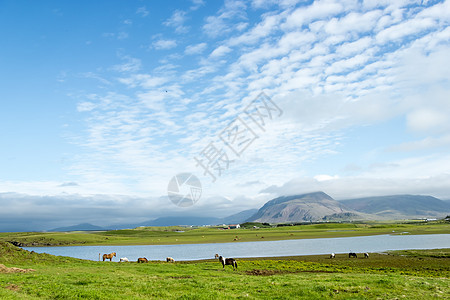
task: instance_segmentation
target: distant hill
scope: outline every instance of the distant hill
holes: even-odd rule
[[[431,196],[415,195],[392,195],[388,196],[382,196],[361,198],[339,201],[347,207],[357,211],[375,215],[387,219],[423,218],[440,218],[444,217],[450,213],[450,203]]]
[[[48,231],[55,232],[74,231],[94,231],[105,230],[105,228],[104,228],[90,224],[91,223],[82,223],[84,224],[72,225],[74,226],[61,227],[50,230]]]
[[[136,225],[135,227],[140,226],[173,226],[180,225],[197,226],[208,225],[231,224],[236,224],[245,222],[248,218],[255,214],[259,210],[255,209],[250,209],[229,216],[224,218],[207,217],[187,216],[182,216],[178,217],[174,216],[164,217],[159,218]]]
[[[233,215],[221,219],[221,223],[226,224],[238,224],[243,223],[254,215],[258,212],[258,209],[248,209],[250,210],[245,210]]]
[[[208,217],[183,216],[177,217],[173,216],[171,217],[163,217],[159,218],[139,224],[138,226],[166,226],[187,225],[197,226],[208,225],[213,225],[220,224],[220,218]]]
[[[256,222],[277,223],[305,222],[306,221],[321,221],[339,219],[337,220],[362,219],[369,217],[348,208],[341,203],[335,200],[325,193],[323,192],[315,192],[306,194],[290,196],[282,196],[269,201],[262,207],[258,211],[255,215],[248,219],[248,221]]]
[[[161,217],[156,219],[138,223],[119,224],[109,225],[106,227],[101,227],[86,223],[72,226],[56,228],[48,231],[78,231],[101,230],[111,230],[130,229],[142,226],[175,226],[179,225],[194,226],[227,224],[238,224],[244,222],[258,211],[257,209],[250,209],[229,216],[224,218],[208,217],[186,216],[173,216]]]

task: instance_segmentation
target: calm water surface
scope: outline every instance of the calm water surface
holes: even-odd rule
[[[356,237],[334,238],[306,239],[275,241],[247,242],[200,244],[168,245],[109,246],[78,246],[56,247],[24,247],[24,249],[41,253],[72,257],[90,260],[99,260],[99,253],[117,252],[117,257],[113,260],[118,261],[120,257],[126,257],[131,260],[135,260],[139,257],[145,257],[151,260],[164,260],[169,256],[179,260],[193,260],[213,258],[215,253],[228,257],[261,257],[307,255],[320,254],[358,252],[377,252],[389,250],[424,249],[450,248],[450,234],[405,235],[383,235]]]

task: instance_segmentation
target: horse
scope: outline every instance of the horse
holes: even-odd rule
[[[349,258],[353,258],[351,257],[357,258],[357,254],[353,252],[350,252],[349,254]]]
[[[331,253],[330,255],[330,259],[334,259],[335,257],[335,253]]]
[[[116,253],[114,252],[113,252],[109,254],[104,254],[103,257],[103,261],[107,260],[105,259],[110,259],[111,262],[112,260],[113,259],[111,258],[116,257]]]
[[[218,260],[222,263],[223,267],[224,270],[225,265],[231,265],[233,266],[233,270],[237,269],[237,263],[235,259],[233,258],[224,258],[221,256],[219,256],[218,259]]]
[[[369,254],[368,253],[364,253],[364,258],[369,258]]]
[[[175,262],[175,260],[171,257],[167,257],[166,260],[166,262]]]
[[[120,257],[120,262],[129,262],[129,259],[125,257],[121,258]]]
[[[137,263],[147,263],[148,261],[148,259],[144,257],[142,258],[138,258]]]

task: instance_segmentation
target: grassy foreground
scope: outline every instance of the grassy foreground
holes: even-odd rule
[[[450,222],[436,221],[435,222],[393,223],[328,223],[279,227],[238,229],[226,230],[205,227],[197,228],[171,227],[147,227],[125,230],[118,230],[99,232],[48,232],[0,233],[0,241],[14,241],[20,243],[24,246],[47,246],[70,245],[153,245],[176,244],[205,243],[241,242],[258,241],[267,241],[293,239],[347,237],[386,234],[427,234],[450,233]]]
[[[311,256],[256,259],[238,259],[238,271],[233,271],[229,265],[224,271],[217,261],[209,260],[202,261],[169,263],[161,262],[150,262],[146,264],[107,262],[96,262],[29,252],[5,243],[0,243],[0,263],[7,267],[0,266],[0,299],[34,299],[38,298],[55,299],[150,299],[154,298],[171,299],[320,299],[415,299],[448,298],[450,291],[450,249],[392,252],[388,255],[371,253],[369,259],[349,259],[344,255],[337,255],[336,260],[323,256]],[[32,270],[5,273],[13,267]]]

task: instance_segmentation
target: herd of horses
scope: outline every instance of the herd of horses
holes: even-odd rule
[[[237,263],[236,259],[232,258],[225,258],[218,254],[215,254],[215,259],[218,259],[221,264],[222,264],[223,268],[224,269],[226,265],[231,265],[233,268],[233,270],[237,270]],[[111,262],[114,256],[115,258],[117,253],[113,252],[112,253],[106,254],[103,255],[103,261],[107,260],[108,258]],[[148,259],[144,257],[141,257],[137,259],[137,263],[148,263]],[[358,258],[357,254],[353,252],[349,252],[348,257],[351,258]],[[171,257],[167,257],[165,262],[174,263],[175,259]],[[125,257],[121,258],[120,257],[120,262],[129,262],[129,259]],[[331,253],[330,255],[330,259],[334,259],[336,257],[335,253]],[[369,258],[369,254],[368,253],[364,253],[364,258]],[[99,259],[101,254],[99,252]]]
[[[225,268],[225,265],[230,265],[233,267],[233,271],[237,269],[237,263],[235,259],[233,258],[225,258],[216,254],[215,253],[215,258],[218,259],[221,264],[222,264],[223,268]],[[108,258],[111,262],[114,256],[115,258],[117,253],[113,252],[108,254],[103,254],[103,261],[107,260]],[[141,257],[137,259],[137,263],[147,263],[148,259],[144,257]],[[167,257],[165,262],[174,263],[175,259],[171,257]],[[119,262],[129,262],[129,259],[125,257],[121,257]],[[99,252],[99,259],[101,255]]]

